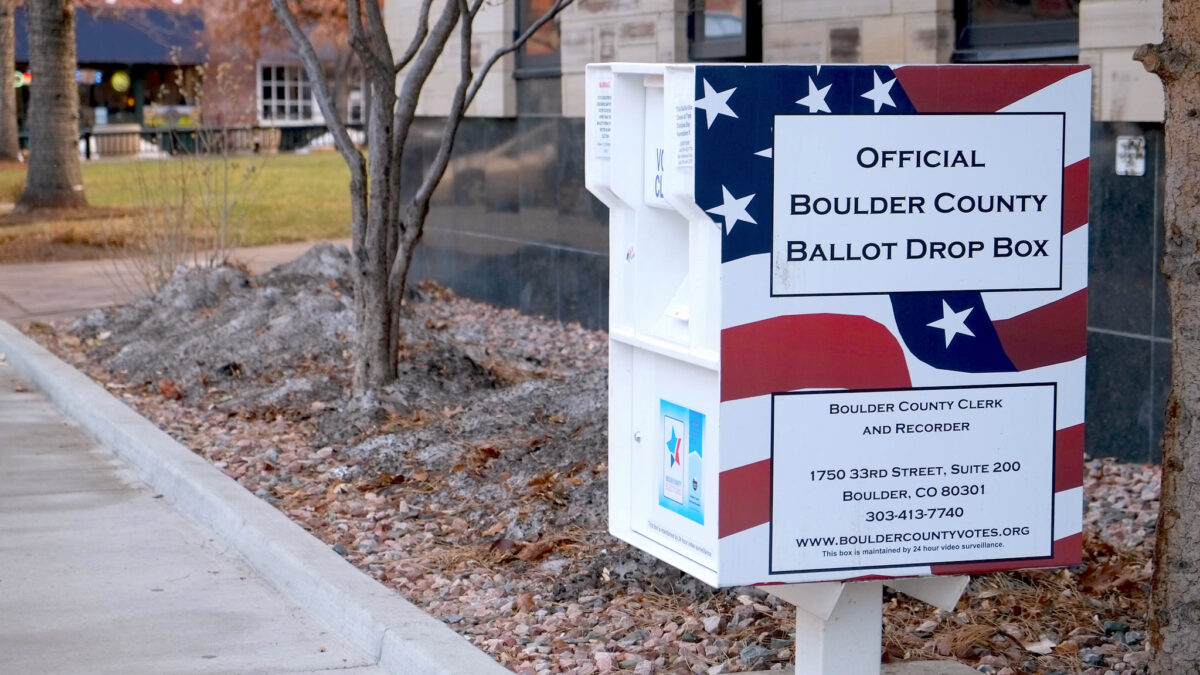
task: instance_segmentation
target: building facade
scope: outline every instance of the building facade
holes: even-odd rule
[[[1170,320],[1159,264],[1162,248],[1162,85],[1131,58],[1136,45],[1161,41],[1162,5],[1159,0],[577,0],[527,48],[497,65],[470,111],[438,195],[414,274],[441,280],[462,293],[562,320],[603,328],[607,322],[607,213],[583,188],[584,66],[592,62],[965,63],[1083,63],[1093,68],[1087,429],[1088,453],[1137,461],[1158,461],[1164,404],[1169,382]],[[552,4],[547,0],[514,0],[486,7],[477,25],[474,48],[482,55],[504,43]],[[432,75],[418,108],[430,139],[446,109],[457,75],[457,53],[453,41]],[[389,33],[397,48],[407,44],[419,1],[397,0],[384,4]],[[415,169],[428,151],[417,136],[407,159]]]
[[[189,0],[81,0],[76,3],[76,32],[81,132],[95,137],[91,149],[101,156],[128,155],[166,144],[174,134],[177,147],[189,147],[177,137],[198,128],[236,128],[247,132],[235,136],[246,149],[291,149],[325,133],[323,119],[304,68],[277,28],[264,3],[254,12],[238,9],[238,4]],[[334,91],[341,116],[354,125],[361,122],[361,74],[349,48],[335,31],[326,30],[316,43],[330,79],[338,83]],[[23,127],[25,106],[32,83],[28,77],[28,43],[24,9],[19,7],[15,15],[15,59],[19,125]]]

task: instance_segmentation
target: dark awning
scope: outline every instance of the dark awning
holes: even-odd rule
[[[196,11],[166,11],[155,9],[90,8],[76,6],[76,28],[77,62],[82,65],[95,64],[123,64],[196,65],[204,61],[206,51],[202,43],[204,26],[202,14]],[[15,61],[28,64],[28,41],[25,11],[22,7],[15,12]]]

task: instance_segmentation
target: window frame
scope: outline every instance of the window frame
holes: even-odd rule
[[[546,24],[553,24],[553,29],[559,32],[558,48],[552,53],[540,54],[529,54],[526,50],[528,41],[516,50],[513,77],[517,79],[540,77],[561,77],[561,32],[557,16]],[[530,5],[533,0],[518,0],[515,4],[515,27],[513,33],[513,40],[518,39],[540,16],[533,16]]]
[[[346,111],[345,115],[347,124],[365,124],[366,113],[365,102],[365,97],[361,88],[354,88],[349,91],[347,96]]]
[[[316,102],[312,84],[304,67],[299,61],[279,60],[262,60],[256,64],[256,117],[260,125],[281,127],[294,126],[309,126],[325,124],[325,120]],[[283,118],[278,118],[274,113],[264,116],[264,108],[269,107],[273,111],[282,105],[284,109]],[[282,103],[276,99],[274,93],[279,85],[285,89]],[[291,118],[289,110],[294,104],[297,108],[296,118]],[[269,86],[273,94],[269,97],[264,97],[263,90]],[[276,80],[280,67],[283,69],[283,80]],[[264,78],[264,70],[269,70],[272,75],[268,78]],[[309,90],[307,100],[302,96],[305,89]],[[304,117],[305,107],[310,111],[308,117]],[[292,72],[296,74],[295,79],[291,79]],[[293,100],[293,87],[296,94]]]
[[[703,24],[705,15],[705,0],[688,0],[687,15],[687,23],[688,59],[694,62],[741,62],[758,63],[762,62],[762,17],[761,0],[742,0],[743,10],[743,33],[737,37],[720,38],[710,39],[703,36],[703,32],[696,29]]]
[[[952,62],[973,63],[1027,61],[1067,60],[1077,59],[1079,55],[1079,19],[1053,19],[1021,22],[986,24],[972,24],[972,0],[955,0],[954,13],[956,32],[954,51],[951,58]]]

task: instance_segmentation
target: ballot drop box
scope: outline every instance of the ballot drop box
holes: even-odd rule
[[[586,184],[610,212],[610,527],[613,534],[714,586],[930,576],[1076,564],[1080,561],[1085,353],[1090,72],[1082,66],[878,66],[601,64],[587,67]]]

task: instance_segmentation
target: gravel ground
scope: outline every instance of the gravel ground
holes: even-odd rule
[[[754,587],[713,590],[606,534],[606,335],[461,299],[434,284],[423,284],[406,303],[400,382],[382,393],[378,409],[351,412],[347,397],[351,294],[346,251],[326,246],[258,278],[236,270],[180,272],[157,296],[117,310],[99,311],[73,324],[32,324],[29,333],[251,491],[271,503],[356,565],[442,620],[516,672],[716,673],[781,668],[793,661],[794,610]],[[1146,609],[1159,489],[1158,467],[1089,460],[1085,478],[1085,564],[1074,568],[977,576],[953,613],[888,593],[882,660],[951,659],[990,673],[1146,673]]]

